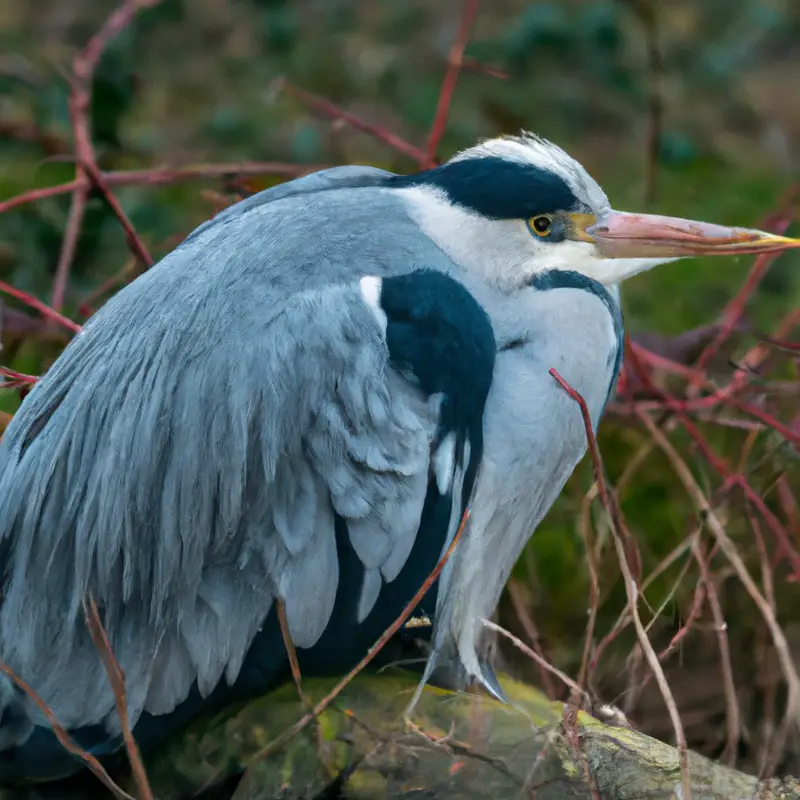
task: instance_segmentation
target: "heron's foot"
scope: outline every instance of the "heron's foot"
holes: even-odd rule
[[[492,697],[502,703],[510,704],[501,686],[494,669],[491,663],[485,659],[481,659],[480,664],[481,675],[477,676],[477,681],[486,691]]]

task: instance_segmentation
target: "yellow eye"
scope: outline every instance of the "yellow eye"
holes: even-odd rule
[[[532,231],[538,236],[543,238],[549,236],[551,232],[552,222],[551,218],[546,215],[539,215],[530,219],[529,224]]]

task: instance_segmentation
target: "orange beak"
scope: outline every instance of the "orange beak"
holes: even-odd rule
[[[752,229],[727,227],[709,223],[666,216],[612,211],[598,219],[585,215],[574,215],[582,217],[581,239],[594,242],[602,256],[609,258],[677,258],[698,255],[758,254],[800,247],[800,240]]]

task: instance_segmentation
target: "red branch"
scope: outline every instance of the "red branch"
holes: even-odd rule
[[[688,412],[704,410],[708,411],[721,404],[729,405],[757,419],[773,429],[800,449],[800,434],[760,407],[740,398],[726,388],[716,390],[704,397],[687,400],[668,395],[653,385],[652,381],[644,368],[643,363],[686,378],[696,384],[714,386],[699,369],[685,366],[652,352],[637,344],[630,342],[630,349],[626,351],[629,356],[628,362],[647,389],[662,399],[636,402],[637,410],[656,410],[663,409]]]
[[[125,230],[129,246],[144,265],[151,266],[152,259],[121,205],[104,180],[97,163],[91,137],[89,117],[94,73],[102,55],[109,43],[127,27],[141,10],[157,5],[160,0],[124,0],[82,50],[74,57],[72,88],[69,100],[69,108],[73,129],[77,162],[76,179],[80,184],[74,189],[70,222],[77,217],[78,223],[74,231],[79,230],[89,189],[86,183],[86,178],[99,190]],[[69,238],[73,231],[70,225],[65,236],[54,295],[54,306],[56,298],[60,302],[62,298],[55,290],[65,287],[75,243]]]
[[[87,766],[118,800],[136,800],[132,796],[123,791],[112,779],[96,757],[82,748],[73,740],[45,702],[32,688],[7,666],[4,662],[0,661],[0,672],[4,673],[15,685],[31,699],[47,719],[54,734],[64,749],[82,760]]]
[[[318,112],[334,119],[339,120],[352,127],[366,133],[383,142],[399,152],[403,153],[418,162],[421,167],[428,163],[427,153],[419,148],[381,126],[371,124],[348,112],[326,99],[302,89],[298,88],[287,82],[283,82],[281,88],[300,100],[306,105]]]
[[[6,367],[0,366],[0,377],[4,379],[1,388],[8,389],[19,388],[25,386],[31,386],[38,382],[39,378],[36,376],[18,372],[12,369]]]
[[[603,507],[608,516],[620,567],[623,574],[629,609],[636,628],[640,645],[655,676],[672,722],[678,748],[683,796],[687,800],[691,800],[692,792],[686,735],[675,701],[665,676],[638,614],[637,601],[640,591],[638,582],[631,572],[623,538],[624,522],[616,498],[611,496],[607,486],[602,462],[588,407],[583,396],[562,377],[554,367],[548,371],[580,409],[594,472],[595,480]]]
[[[263,175],[267,174],[292,178],[301,176],[327,167],[327,165],[298,165],[279,162],[244,162],[238,163],[199,165],[190,165],[183,167],[161,167],[136,170],[101,172],[102,179],[107,187],[135,185],[146,185],[150,186],[167,185],[180,181],[210,179],[236,175]],[[34,202],[74,191],[80,185],[90,185],[90,181],[83,178],[48,187],[27,191],[0,203],[0,213]]]
[[[728,384],[717,391],[713,395],[697,400],[694,409],[710,408],[741,390],[749,383],[752,376],[765,362],[771,350],[771,345],[762,343],[755,346],[744,355],[740,361],[742,366],[736,370]],[[780,321],[771,338],[778,340],[784,339],[789,336],[793,329],[800,324],[800,308],[792,310]]]
[[[76,160],[76,177],[72,191],[72,201],[53,283],[51,303],[57,312],[62,308],[70,271],[75,255],[90,190],[93,185],[101,192],[124,228],[131,248],[145,265],[153,263],[148,252],[121,206],[102,178],[102,174],[97,164],[91,137],[89,117],[94,73],[104,51],[112,39],[125,29],[141,9],[155,5],[160,0],[125,0],[107,19],[102,27],[73,58],[71,88],[68,105],[73,131]]]
[[[63,306],[64,297],[69,277],[70,270],[75,256],[88,198],[89,188],[88,183],[77,185],[74,191],[67,222],[63,237],[51,294],[51,303],[55,311],[60,311]]]
[[[0,292],[4,292],[22,302],[26,305],[36,310],[45,317],[76,333],[82,330],[81,326],[31,295],[15,288],[0,280]]]
[[[457,81],[463,66],[463,56],[477,12],[480,0],[465,0],[462,16],[456,38],[451,47],[448,60],[448,67],[441,87],[434,119],[427,142],[427,157],[429,166],[435,166],[437,162],[437,152],[439,144],[446,128],[450,108]]]
[[[134,739],[130,725],[124,672],[114,655],[95,602],[90,594],[83,599],[85,620],[94,645],[101,657],[114,697],[122,734],[135,782],[139,791],[139,800],[155,800],[149,783],[138,747]]]
[[[703,370],[713,356],[717,354],[741,318],[747,304],[771,266],[781,253],[777,252],[762,255],[757,258],[746,280],[734,298],[729,302],[722,315],[721,328],[717,335],[700,354],[696,366],[699,372]],[[777,234],[783,234],[794,219],[794,209],[800,193],[800,183],[791,188],[787,195],[779,204],[779,211],[771,216],[772,218],[764,222],[764,229]]]
[[[555,379],[568,395],[572,399],[578,404],[581,411],[591,457],[595,470],[595,477],[602,504],[609,512],[612,507],[610,497],[602,471],[598,466],[602,463],[590,416],[584,399],[579,392],[572,387],[558,372],[555,368],[551,368],[548,373]]]
[[[795,580],[800,577],[800,554],[794,546],[788,532],[778,519],[768,508],[762,498],[752,487],[743,475],[731,473],[726,463],[714,450],[699,430],[694,421],[687,413],[683,403],[674,399],[650,381],[649,377],[642,368],[636,353],[632,352],[632,361],[642,380],[647,384],[648,388],[662,398],[664,406],[675,413],[685,430],[693,440],[704,458],[723,479],[725,488],[736,485],[741,488],[746,498],[752,502],[774,534],[786,558],[791,562]]]

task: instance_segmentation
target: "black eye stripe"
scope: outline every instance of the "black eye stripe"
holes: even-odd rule
[[[451,202],[493,219],[529,219],[544,214],[576,209],[582,205],[564,179],[552,172],[529,163],[517,162],[494,156],[481,156],[448,163],[434,169],[408,176],[394,176],[386,181],[388,185],[399,187],[428,185],[441,189]]]

